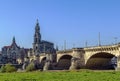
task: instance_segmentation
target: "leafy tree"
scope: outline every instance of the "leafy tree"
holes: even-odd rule
[[[6,72],[5,65],[2,65],[0,71],[2,73]]]
[[[10,64],[6,64],[5,68],[6,72],[14,72],[18,70],[15,68],[15,67]]]
[[[34,63],[33,62],[31,63],[26,67],[26,71],[29,72],[30,71],[34,71],[35,69]]]

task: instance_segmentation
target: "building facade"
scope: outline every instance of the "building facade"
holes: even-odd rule
[[[9,46],[5,46],[2,48],[1,55],[0,63],[3,64],[11,63],[12,64],[19,64],[24,62],[24,57],[27,55],[26,50],[27,49],[21,48],[16,44],[15,37],[13,37],[12,44]]]
[[[40,26],[38,20],[37,21],[37,22],[35,26],[35,32],[33,38],[33,48],[20,48],[20,46],[18,46],[16,42],[15,37],[13,37],[12,44],[8,46],[4,46],[1,51],[0,54],[1,52],[0,57],[0,64],[5,64],[9,63],[14,64],[22,64],[24,65],[26,63],[35,62],[33,63],[38,64],[42,66],[43,69],[45,62],[49,61],[48,60],[52,63],[56,61],[56,50],[54,48],[54,44],[51,42],[44,40],[43,41],[41,35],[40,30]],[[45,56],[45,60],[44,58]]]
[[[46,53],[55,53],[54,44],[45,40],[42,40],[41,37],[40,28],[38,20],[37,19],[37,23],[36,23],[34,36],[33,39],[34,37],[33,48],[30,49],[28,53],[28,57],[33,56],[41,56],[41,54]]]
[[[33,49],[34,55],[40,55],[41,53],[45,53],[48,52],[46,53],[51,52],[55,51],[54,48],[54,44],[50,42],[43,40],[41,38],[40,28],[38,20],[37,21],[35,28],[34,41],[33,45]]]

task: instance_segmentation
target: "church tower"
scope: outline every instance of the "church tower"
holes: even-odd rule
[[[40,47],[41,39],[40,28],[38,20],[37,21],[35,28],[34,40],[33,47],[34,55],[39,55],[40,53]]]

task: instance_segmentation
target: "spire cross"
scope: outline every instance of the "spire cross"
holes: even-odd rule
[[[37,23],[39,23],[39,20],[37,18]]]

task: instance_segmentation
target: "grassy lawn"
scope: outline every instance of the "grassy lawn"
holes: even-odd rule
[[[80,71],[82,70],[78,71],[55,71],[51,72],[53,71],[43,72],[35,72],[19,73],[0,73],[0,81],[120,81],[120,72],[110,71],[96,71],[84,70]]]

